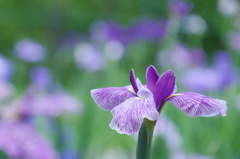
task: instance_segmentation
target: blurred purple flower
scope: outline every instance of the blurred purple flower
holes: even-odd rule
[[[220,81],[220,77],[218,73],[217,73],[215,69],[208,68],[202,67],[194,67],[196,68],[191,68],[183,72],[181,77],[180,82],[183,86],[190,90],[195,91],[203,92],[213,90],[211,91],[215,91],[218,90],[221,84]]]
[[[63,36],[62,41],[61,43],[65,46],[68,47],[74,47],[77,43],[79,39],[79,33],[74,31],[72,31],[67,33]]]
[[[184,86],[191,90],[196,91],[204,92],[205,91],[214,91],[221,90],[228,86],[237,82],[238,75],[237,74],[237,70],[232,63],[232,62],[228,53],[221,51],[215,55],[214,59],[214,63],[213,67],[197,67],[186,70],[182,75],[181,82]]]
[[[167,24],[166,20],[159,21],[155,20],[151,20],[147,19],[149,20],[141,20],[139,21],[135,24],[131,26],[127,27],[123,27],[118,24],[114,23],[107,23],[101,22],[95,23],[92,27],[91,31],[92,33],[92,37],[96,40],[101,42],[102,41],[117,41],[124,45],[144,40],[158,40],[162,38],[166,35]]]
[[[220,89],[221,89],[229,85],[237,82],[237,77],[238,75],[237,70],[233,64],[229,54],[228,53],[223,51],[220,51],[216,53],[214,59],[214,69],[216,70],[220,77],[219,79],[220,83]]]
[[[102,54],[95,49],[90,43],[81,43],[77,45],[74,52],[74,56],[76,63],[78,67],[85,70],[95,72],[93,71],[98,71],[104,68],[105,62]]]
[[[192,2],[191,4],[189,1],[181,0],[171,0],[169,6],[170,4],[170,8],[172,11],[174,13],[181,16],[185,15],[190,12],[193,8]]]
[[[44,60],[44,59],[46,55],[46,50],[43,45],[40,44],[30,39],[26,39],[19,41],[15,46],[15,50],[14,50],[17,57],[19,57],[21,60],[32,63],[36,62],[40,62],[40,61]]]
[[[82,107],[81,108],[81,104],[78,100],[71,96],[65,93],[56,93],[52,94],[44,95],[37,96],[31,95],[27,97],[26,96],[25,103],[23,106],[23,110],[27,111],[25,112],[31,115],[37,115],[49,117],[53,117],[54,118],[66,113],[71,112],[71,113],[75,113],[79,112]]]
[[[171,52],[170,57],[171,63],[173,63],[177,69],[178,67],[179,69],[184,68],[191,65],[191,57],[189,53],[187,48],[183,45],[179,44],[175,46]]]
[[[2,55],[0,53],[0,80],[4,80],[6,81],[10,80],[13,74],[13,65],[11,61]]]
[[[162,38],[166,35],[167,31],[167,22],[166,20],[162,21],[152,20],[141,20],[135,25],[130,28],[127,35],[129,38],[131,43],[133,41],[150,40],[157,40]]]
[[[57,153],[47,139],[44,138],[35,131],[32,125],[20,123],[11,123],[13,124],[0,123],[0,149],[1,149],[6,152],[9,157],[13,158],[36,159],[57,159]]]
[[[61,158],[59,159],[79,159],[80,157],[80,156],[79,152],[75,150],[71,150],[70,148],[70,150],[66,149],[61,153]]]
[[[169,50],[162,50],[158,53],[157,58],[157,63],[162,67],[166,69],[173,67],[179,69],[181,69],[190,66],[191,62],[191,57],[187,49],[184,45],[180,44],[176,44],[174,47]]]
[[[100,42],[105,41],[103,42],[110,41],[118,41],[123,44],[125,44],[127,43],[126,34],[126,29],[120,26],[119,24],[115,23],[109,23],[101,21],[98,21],[94,23],[93,24],[91,27],[91,34],[92,38],[98,42]]]
[[[5,122],[6,123],[23,122],[29,123],[30,120],[32,116],[29,112],[28,106],[26,100],[25,102],[24,98],[20,98],[20,99],[11,100],[10,102],[4,104],[1,110],[1,120]]]
[[[171,48],[167,50],[162,50],[157,54],[157,58],[156,59],[158,64],[162,67],[166,69],[172,68],[173,67],[177,69],[184,69],[188,67],[196,66],[200,66],[205,64],[205,56],[204,52],[200,49],[194,48],[188,48],[184,45],[180,43],[176,44]]]
[[[188,50],[191,56],[191,65],[194,66],[204,66],[206,62],[206,56],[203,50],[196,48],[192,48],[188,49]]]
[[[157,70],[153,66],[149,66],[146,72],[147,86],[142,85],[139,79],[135,78],[134,72],[133,68],[130,72],[130,76],[131,86],[102,88],[91,90],[91,95],[94,100],[102,109],[106,110],[111,111],[114,117],[111,123],[110,122],[110,127],[118,132],[130,135],[134,133],[139,131],[140,127],[143,122],[144,118],[154,121],[158,119],[159,112],[163,106],[165,102],[169,102],[175,105],[179,109],[191,117],[201,116],[206,117],[213,116],[219,114],[226,117],[226,102],[222,100],[214,99],[208,97],[200,94],[190,92],[186,92],[174,94],[177,90],[176,82],[176,78],[172,70],[167,71],[160,76],[158,74]]]
[[[115,40],[119,41],[124,44],[128,43],[127,42],[126,35],[126,31],[127,29],[120,26],[120,25],[114,23],[110,23],[107,25],[106,32],[108,40]]]
[[[51,72],[45,67],[41,66],[38,66],[34,67],[31,71],[30,76],[33,84],[34,84],[41,88],[46,88],[51,83],[52,79]]]

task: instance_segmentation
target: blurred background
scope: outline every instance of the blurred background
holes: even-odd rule
[[[154,65],[158,70],[160,74],[172,68],[176,75],[179,92],[197,92],[215,98],[226,100],[228,108],[226,117],[217,116],[210,118],[190,118],[171,104],[166,104],[160,116],[155,130],[152,159],[240,159],[239,123],[240,107],[240,87],[239,83],[240,51],[240,2],[236,0],[213,0],[204,2],[199,0],[153,0],[127,1],[93,0],[83,1],[79,0],[57,1],[38,0],[32,1],[10,1],[2,0],[0,4],[0,145],[0,158],[19,159],[134,159],[137,139],[137,134],[132,136],[119,134],[108,127],[112,117],[111,113],[101,109],[95,104],[90,95],[90,89],[106,87],[122,87],[130,84],[129,77],[129,70],[134,67],[136,76],[145,84],[145,69],[150,65]]]

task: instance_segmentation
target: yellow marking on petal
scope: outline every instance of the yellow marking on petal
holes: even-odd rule
[[[170,96],[165,99],[166,100],[172,97],[181,95],[183,94],[174,94]]]
[[[144,99],[141,97],[136,97],[139,99]]]
[[[132,93],[136,94],[133,88],[128,88]]]

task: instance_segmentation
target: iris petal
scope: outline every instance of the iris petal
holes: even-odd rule
[[[154,66],[150,65],[147,69],[146,74],[147,83],[147,87],[154,95],[156,86],[157,81],[159,78],[158,72],[157,71]]]
[[[162,75],[158,80],[156,86],[156,92],[154,94],[154,98],[158,111],[163,104],[165,99],[171,95],[177,89],[176,84],[176,78],[173,72],[174,71],[169,70],[162,74]]]
[[[91,95],[95,102],[96,103],[103,109],[107,110],[111,110],[118,105],[128,99],[132,97],[136,97],[136,96],[131,90],[132,87],[127,86],[125,87],[112,87],[96,89],[91,90]]]
[[[225,101],[217,99],[213,99],[209,97],[197,93],[187,92],[183,92],[185,93],[180,93],[173,95],[165,101],[171,102],[173,104],[182,111],[186,113],[188,116],[192,117],[201,116],[206,117],[210,117],[219,114],[222,116],[226,116],[226,109],[227,111],[226,103]]]
[[[131,68],[130,75],[130,81],[135,92],[137,93],[138,92],[138,88],[135,75],[134,72],[133,68],[132,70]]]
[[[151,95],[151,97],[147,98],[140,98],[136,97],[130,98],[124,102],[120,104],[112,110],[112,113],[114,117],[110,124],[110,127],[118,132],[118,133],[130,135],[136,132],[138,132],[143,122],[144,118],[154,121],[158,119],[159,114],[157,111],[154,100]]]

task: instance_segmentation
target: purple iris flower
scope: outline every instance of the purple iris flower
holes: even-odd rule
[[[191,117],[201,116],[206,117],[213,116],[219,114],[226,117],[226,111],[227,109],[225,101],[211,98],[200,94],[191,92],[175,93],[177,90],[176,82],[176,78],[173,71],[169,70],[159,76],[157,70],[153,66],[149,66],[146,72],[147,86],[141,84],[140,80],[135,78],[134,72],[133,68],[130,72],[130,80],[132,85],[123,87],[115,87],[103,88],[95,89],[91,90],[91,95],[95,102],[103,109],[111,111],[114,116],[110,124],[110,127],[120,133],[126,134],[130,135],[136,132],[138,132],[145,117],[146,118],[151,121],[155,121],[158,119],[159,113],[163,106],[165,102],[169,102],[175,105],[179,109]]]

